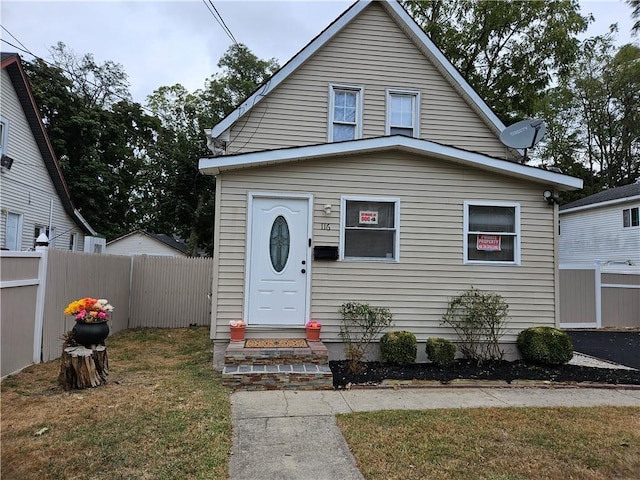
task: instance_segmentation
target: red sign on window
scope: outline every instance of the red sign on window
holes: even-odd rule
[[[497,235],[485,235],[479,234],[477,237],[477,245],[476,247],[478,251],[490,251],[488,252],[497,251],[501,251],[501,236]]]
[[[359,214],[359,223],[362,224],[378,224],[378,212],[376,211],[360,211]]]

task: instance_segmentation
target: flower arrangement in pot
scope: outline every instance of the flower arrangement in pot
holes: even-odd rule
[[[109,333],[109,327],[107,323],[110,315],[114,308],[106,299],[98,299],[90,297],[86,297],[75,301],[69,304],[64,311],[64,315],[72,315],[75,319],[76,323],[72,330],[73,338],[75,342],[88,348],[96,345],[103,344]]]
[[[245,321],[239,320],[233,320],[229,322],[230,326],[230,341],[240,341],[244,340],[246,325]]]
[[[316,320],[312,320],[307,322],[305,326],[306,330],[306,339],[309,341],[320,341],[320,332],[322,324]]]

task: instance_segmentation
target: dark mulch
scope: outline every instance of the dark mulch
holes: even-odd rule
[[[594,368],[574,365],[565,365],[552,367],[529,364],[522,361],[499,361],[481,364],[466,360],[456,360],[455,364],[448,368],[438,367],[431,363],[419,363],[402,366],[377,362],[365,362],[362,373],[352,373],[346,360],[328,362],[333,375],[334,388],[341,389],[349,385],[375,385],[385,380],[435,380],[445,384],[456,379],[483,380],[495,380],[510,383],[515,380],[532,380],[577,383],[588,382],[606,384],[615,384],[640,385],[640,371],[633,370]]]

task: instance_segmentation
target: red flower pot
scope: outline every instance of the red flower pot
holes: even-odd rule
[[[233,341],[243,341],[245,336],[245,331],[246,327],[244,326],[235,327],[231,326],[230,329],[230,340]]]
[[[320,334],[321,328],[319,327],[306,327],[306,339],[309,341],[320,341]]]

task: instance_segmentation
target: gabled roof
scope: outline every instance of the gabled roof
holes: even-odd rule
[[[1,57],[1,66],[2,70],[6,69],[8,73],[36,143],[41,154],[52,182],[66,212],[85,234],[97,235],[96,231],[92,228],[75,207],[71,200],[68,187],[64,178],[59,164],[42,121],[27,77],[18,54],[2,52]]]
[[[144,236],[148,237],[169,247],[179,251],[184,254],[188,254],[188,246],[183,242],[179,241],[168,235],[164,234],[156,234],[148,232],[144,230],[140,229],[126,234],[108,242],[107,245],[113,244],[115,242],[119,241],[136,234],[140,234]]]
[[[583,210],[598,207],[636,200],[640,201],[640,182],[628,185],[608,189],[561,206],[560,210],[564,213],[571,211]]]
[[[433,63],[458,92],[480,116],[494,132],[499,133],[506,128],[502,122],[462,76],[414,20],[396,0],[386,0],[378,2],[415,44]],[[373,0],[359,0],[348,9],[262,85],[244,102],[210,130],[205,130],[213,138],[217,138],[254,107],[334,37],[371,4]]]
[[[257,167],[275,164],[358,154],[396,150],[453,162],[525,180],[537,182],[561,191],[573,190],[582,188],[583,183],[581,179],[539,168],[521,164],[429,141],[398,135],[394,135],[349,141],[280,149],[199,159],[199,169],[202,174],[216,175],[222,172],[235,169]]]

